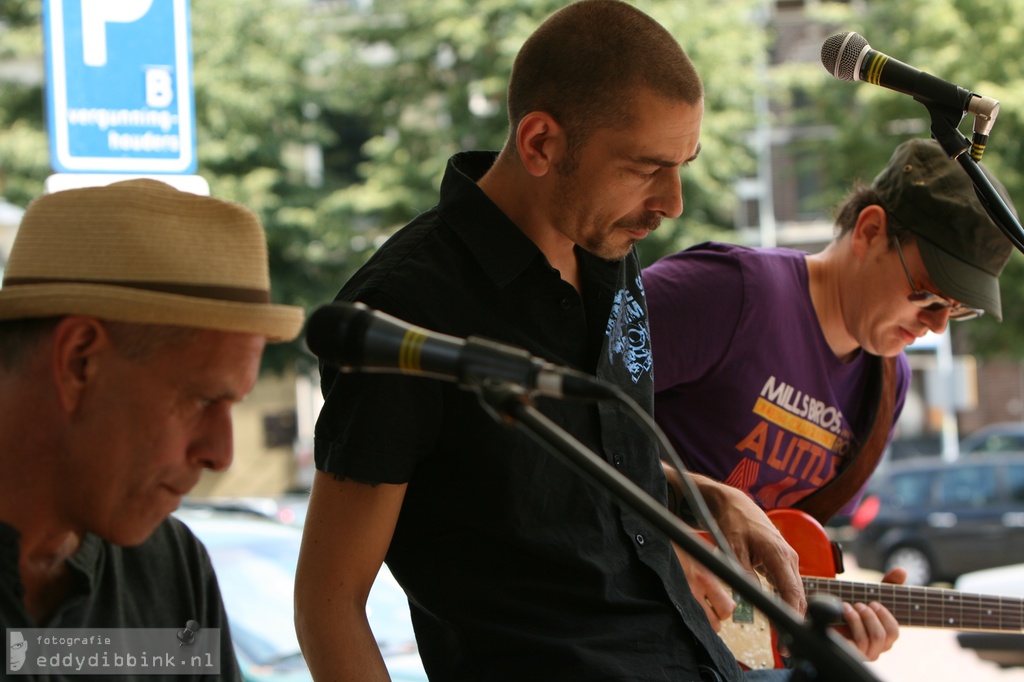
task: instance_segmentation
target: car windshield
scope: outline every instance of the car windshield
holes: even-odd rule
[[[941,472],[940,481],[936,503],[940,506],[946,508],[980,508],[997,503],[997,491],[994,467],[986,466],[966,466],[946,470]]]
[[[293,590],[299,539],[296,535],[272,532],[277,529],[268,524],[257,533],[246,529],[243,524],[226,522],[218,527],[194,527],[208,549],[216,569],[226,611],[231,614],[232,639],[249,659],[260,665],[268,665],[300,653],[293,623]]]
[[[932,478],[931,472],[925,471],[899,474],[892,477],[892,494],[889,503],[895,508],[914,508],[922,506],[926,503],[929,497]]]
[[[177,514],[195,533],[207,548],[216,571],[226,611],[229,615],[233,641],[240,654],[257,666],[276,667],[303,663],[294,627],[293,598],[295,575],[301,537],[300,529],[246,514],[226,516],[209,512],[181,512]],[[406,595],[386,566],[382,566],[367,599],[367,615],[384,658],[394,679],[425,679],[419,659]]]
[[[1020,434],[993,434],[973,449],[977,452],[992,452],[996,453],[1005,452],[1013,452],[1024,451],[1024,435]]]

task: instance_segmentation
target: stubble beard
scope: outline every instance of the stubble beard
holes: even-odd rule
[[[629,238],[622,248],[618,248],[612,243],[621,230],[645,230],[652,231],[658,228],[662,220],[662,216],[652,213],[646,213],[638,217],[627,217],[619,219],[605,227],[593,221],[588,226],[594,230],[580,230],[573,239],[577,245],[597,257],[610,261],[621,261],[629,254],[639,239]],[[555,167],[563,182],[562,200],[554,210],[555,222],[565,225],[574,223],[573,217],[585,214],[584,207],[587,202],[580,189],[574,173],[575,166],[564,164]]]

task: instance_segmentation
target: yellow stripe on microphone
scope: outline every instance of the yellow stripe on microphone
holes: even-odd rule
[[[887,62],[889,57],[881,53],[876,53],[872,58],[869,64],[864,80],[872,84],[879,85],[882,71]]]
[[[426,334],[415,329],[408,329],[404,335],[400,345],[399,354],[399,370],[405,372],[417,372],[421,370],[421,358],[423,346],[428,338]]]

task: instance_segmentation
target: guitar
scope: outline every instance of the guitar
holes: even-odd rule
[[[1024,632],[1024,599],[964,593],[950,589],[848,581],[833,578],[844,570],[839,546],[830,540],[821,525],[813,518],[802,511],[791,509],[779,509],[767,512],[769,517],[786,540],[798,552],[800,569],[806,594],[825,593],[851,603],[877,601],[890,610],[901,626],[943,628],[964,631]],[[731,618],[724,621],[719,633],[739,663],[749,669],[777,668],[783,665],[777,651],[775,634],[766,617],[734,592],[737,606]]]

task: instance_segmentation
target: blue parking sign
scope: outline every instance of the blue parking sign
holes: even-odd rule
[[[66,173],[194,173],[196,164],[188,0],[44,0],[44,23],[47,63],[47,85],[51,162],[55,171]]]

